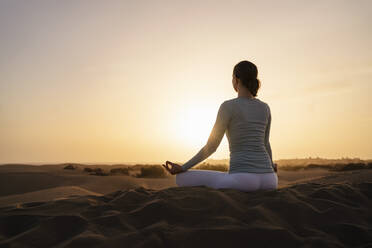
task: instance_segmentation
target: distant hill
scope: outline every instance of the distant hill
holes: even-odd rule
[[[337,159],[330,159],[315,157],[314,158],[310,157],[308,158],[304,158],[284,159],[274,160],[274,162],[278,164],[280,166],[286,165],[287,166],[297,166],[301,165],[305,166],[310,164],[327,165],[338,164],[359,163],[368,163],[372,162],[372,159],[364,160],[363,160],[359,158],[348,158],[348,157]],[[213,165],[222,164],[229,165],[229,159],[208,159],[203,162],[203,163],[207,163]]]

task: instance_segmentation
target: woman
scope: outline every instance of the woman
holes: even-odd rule
[[[181,165],[167,161],[163,165],[172,175],[176,173],[176,184],[179,186],[200,186],[202,185],[218,189],[221,188],[231,188],[243,191],[268,190],[277,189],[278,182],[277,171],[277,166],[273,163],[272,154],[269,138],[271,122],[271,113],[268,104],[256,98],[258,90],[260,86],[260,82],[257,78],[258,71],[256,66],[252,63],[248,61],[242,61],[234,66],[232,77],[232,84],[234,89],[239,95],[235,98],[224,101],[220,106],[215,123],[206,145],[193,157],[181,166]],[[230,152],[230,166],[228,172],[224,172],[208,170],[190,170],[190,168],[202,161],[215,152],[221,141],[225,132],[228,139]]]

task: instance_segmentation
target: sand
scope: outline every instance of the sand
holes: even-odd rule
[[[183,187],[176,187],[174,176],[160,179],[139,179],[127,176],[94,176],[75,171],[68,171],[56,166],[0,166],[0,247],[372,247],[372,170],[359,170],[340,172],[331,172],[321,169],[302,171],[279,171],[279,190],[244,192],[231,189],[213,189],[205,186]]]

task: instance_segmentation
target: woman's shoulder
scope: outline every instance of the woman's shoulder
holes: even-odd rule
[[[229,98],[231,99],[224,100],[222,104],[228,105],[229,104],[233,104],[236,100],[236,98]]]
[[[263,105],[264,105],[267,111],[267,114],[270,115],[271,115],[271,110],[269,104],[267,102],[263,101],[260,100],[260,101],[262,104]]]
[[[222,104],[228,106],[228,108],[235,108],[232,106],[239,104],[245,104],[247,101],[247,99],[235,97],[236,98],[231,98],[224,101]],[[253,99],[249,99],[248,102],[253,103],[255,103],[251,106],[256,106],[260,108],[267,109],[269,113],[270,112],[270,108],[268,103],[256,97]]]
[[[235,98],[231,98],[224,101],[223,104],[231,104],[229,105],[235,104],[239,102],[245,102],[246,100],[247,99],[236,97]],[[268,108],[269,104],[256,97],[253,99],[249,99],[248,101],[254,102],[262,105],[266,105]]]
[[[222,102],[221,105],[222,108],[230,109],[231,110],[236,103],[236,98],[229,98],[231,99],[227,99]]]
[[[234,109],[233,105],[235,105],[235,98],[233,98],[225,100],[220,104],[219,111],[226,112],[232,112]]]
[[[269,104],[268,103],[257,98],[258,101],[264,105],[269,108]]]

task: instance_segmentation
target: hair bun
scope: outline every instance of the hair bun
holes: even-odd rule
[[[251,62],[244,60],[246,61],[242,61],[235,65],[233,72],[236,77],[240,79],[243,85],[248,88],[248,89],[254,97],[255,96],[257,95],[257,92],[260,87],[260,81],[257,77],[258,71],[256,65]]]

